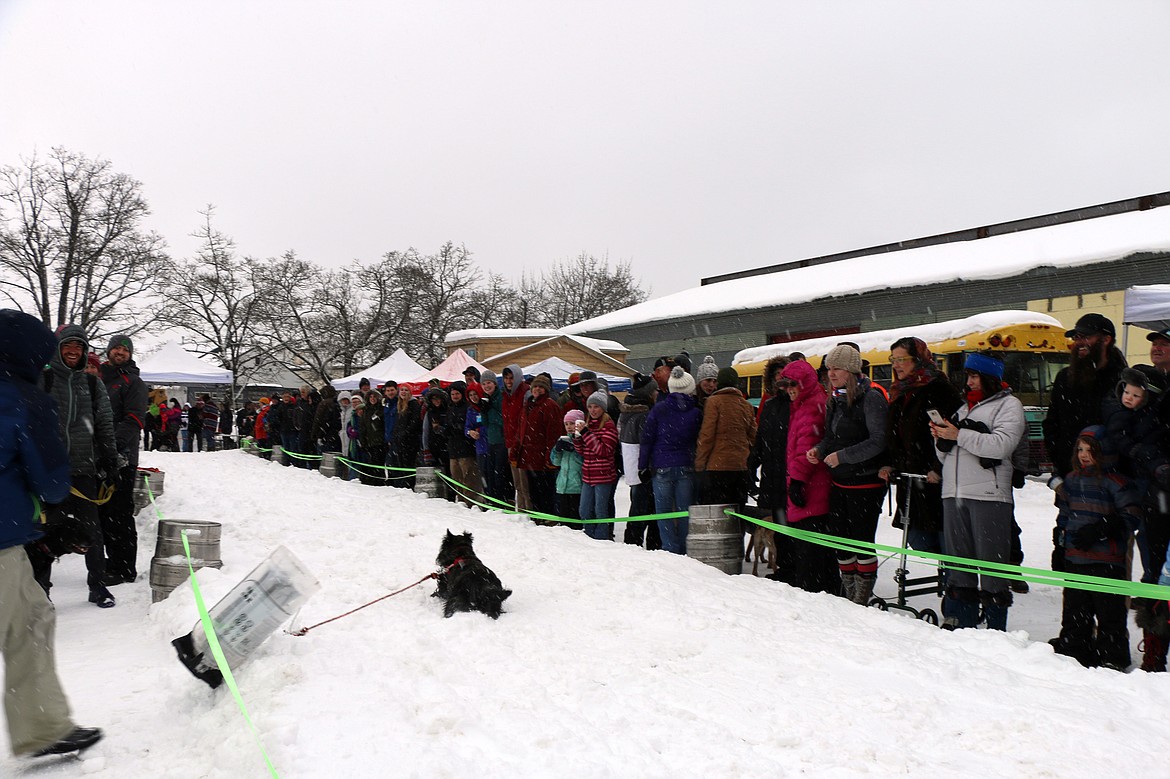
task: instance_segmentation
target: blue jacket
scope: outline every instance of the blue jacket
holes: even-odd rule
[[[68,454],[60,438],[55,401],[35,385],[40,373],[56,349],[56,338],[39,320],[22,312],[0,309],[0,550],[22,545],[39,537],[33,496],[46,503],[59,503],[68,496],[70,487],[70,466]]]
[[[643,424],[640,445],[639,468],[693,467],[695,447],[702,421],[702,415],[693,396],[680,393],[671,393],[666,400],[656,403],[647,416]]]

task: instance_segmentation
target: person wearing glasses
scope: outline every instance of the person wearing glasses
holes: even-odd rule
[[[904,337],[892,343],[890,357],[894,378],[889,391],[889,434],[887,438],[887,464],[879,470],[878,477],[888,481],[900,473],[926,475],[926,480],[898,481],[896,498],[898,506],[906,506],[909,498],[909,546],[916,550],[937,553],[943,552],[942,529],[941,465],[931,432],[928,410],[935,410],[944,418],[950,418],[962,404],[958,391],[937,367],[931,352],[923,340],[913,337]]]
[[[1115,344],[1116,330],[1113,321],[1098,313],[1088,313],[1080,318],[1073,329],[1065,333],[1070,340],[1070,365],[1058,372],[1052,387],[1050,405],[1042,426],[1046,448],[1054,467],[1054,474],[1049,481],[1049,487],[1058,492],[1063,481],[1060,475],[1073,460],[1075,441],[1085,428],[1104,423],[1119,403],[1115,391],[1127,362]],[[1065,543],[1058,528],[1054,528],[1053,541],[1052,570],[1063,570]]]

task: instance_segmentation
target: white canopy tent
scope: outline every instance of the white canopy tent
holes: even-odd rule
[[[424,367],[409,357],[403,349],[399,348],[387,358],[363,370],[346,377],[330,382],[336,390],[354,390],[358,388],[361,378],[369,378],[373,387],[388,381],[402,382],[410,381],[425,371]]]
[[[552,377],[554,389],[563,391],[568,385],[568,380],[572,373],[579,373],[585,369],[556,356],[553,356],[523,368],[524,376],[534,376],[544,372],[549,373]],[[632,385],[631,380],[627,377],[612,376],[605,374],[598,374],[608,382],[610,390],[614,392],[629,391]]]
[[[180,386],[211,384],[232,384],[232,372],[204,361],[174,341],[164,344],[152,354],[144,358],[138,365],[141,379],[149,384]]]
[[[1124,323],[1155,331],[1163,331],[1170,327],[1170,285],[1142,285],[1128,288],[1125,293],[1124,316]]]

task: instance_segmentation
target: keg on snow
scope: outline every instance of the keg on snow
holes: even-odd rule
[[[283,447],[277,444],[272,445],[271,460],[285,466],[289,465],[289,458],[285,453]]]
[[[744,551],[743,534],[739,518],[724,515],[724,509],[734,509],[735,505],[722,504],[718,505],[692,505],[689,510],[689,526],[687,538],[687,556],[712,566],[729,574],[741,574]]]
[[[416,469],[414,492],[421,493],[433,498],[444,498],[446,494],[446,484],[438,477],[436,467],[421,466]]]
[[[155,499],[161,497],[164,491],[164,485],[165,473],[156,469],[137,468],[132,491],[133,495],[134,513],[138,513],[150,503],[150,492],[153,492]],[[148,489],[147,480],[149,480],[149,493]]]
[[[206,567],[221,568],[220,551],[222,524],[210,521],[165,519],[158,522],[155,556],[151,559],[150,574],[150,583],[152,590],[152,603],[164,600],[179,585],[186,581],[189,574],[182,537],[184,531],[190,531],[187,536],[191,554],[191,566],[196,569]]]
[[[341,454],[334,452],[323,452],[320,464],[320,473],[324,476],[332,478],[339,475],[339,464],[337,459]]]

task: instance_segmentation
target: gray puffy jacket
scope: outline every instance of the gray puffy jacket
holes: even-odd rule
[[[960,423],[966,419],[986,425],[990,432],[984,433],[969,429],[960,429],[956,445],[948,451],[939,450],[942,467],[942,497],[1012,503],[1013,455],[1026,432],[1025,414],[1021,402],[1009,392],[1005,390],[970,407],[966,403],[956,412]],[[1001,460],[994,468],[984,468],[980,459]]]
[[[67,325],[58,334],[58,347],[45,371],[43,383],[57,403],[59,428],[59,433],[69,453],[71,473],[75,475],[95,475],[99,467],[112,475],[116,470],[117,454],[111,407],[105,387],[100,378],[87,376],[84,371],[89,345],[83,329],[76,325]],[[60,346],[67,341],[81,341],[83,348],[83,355],[78,367],[74,369],[67,367],[61,357]],[[97,396],[91,396],[91,386]]]

